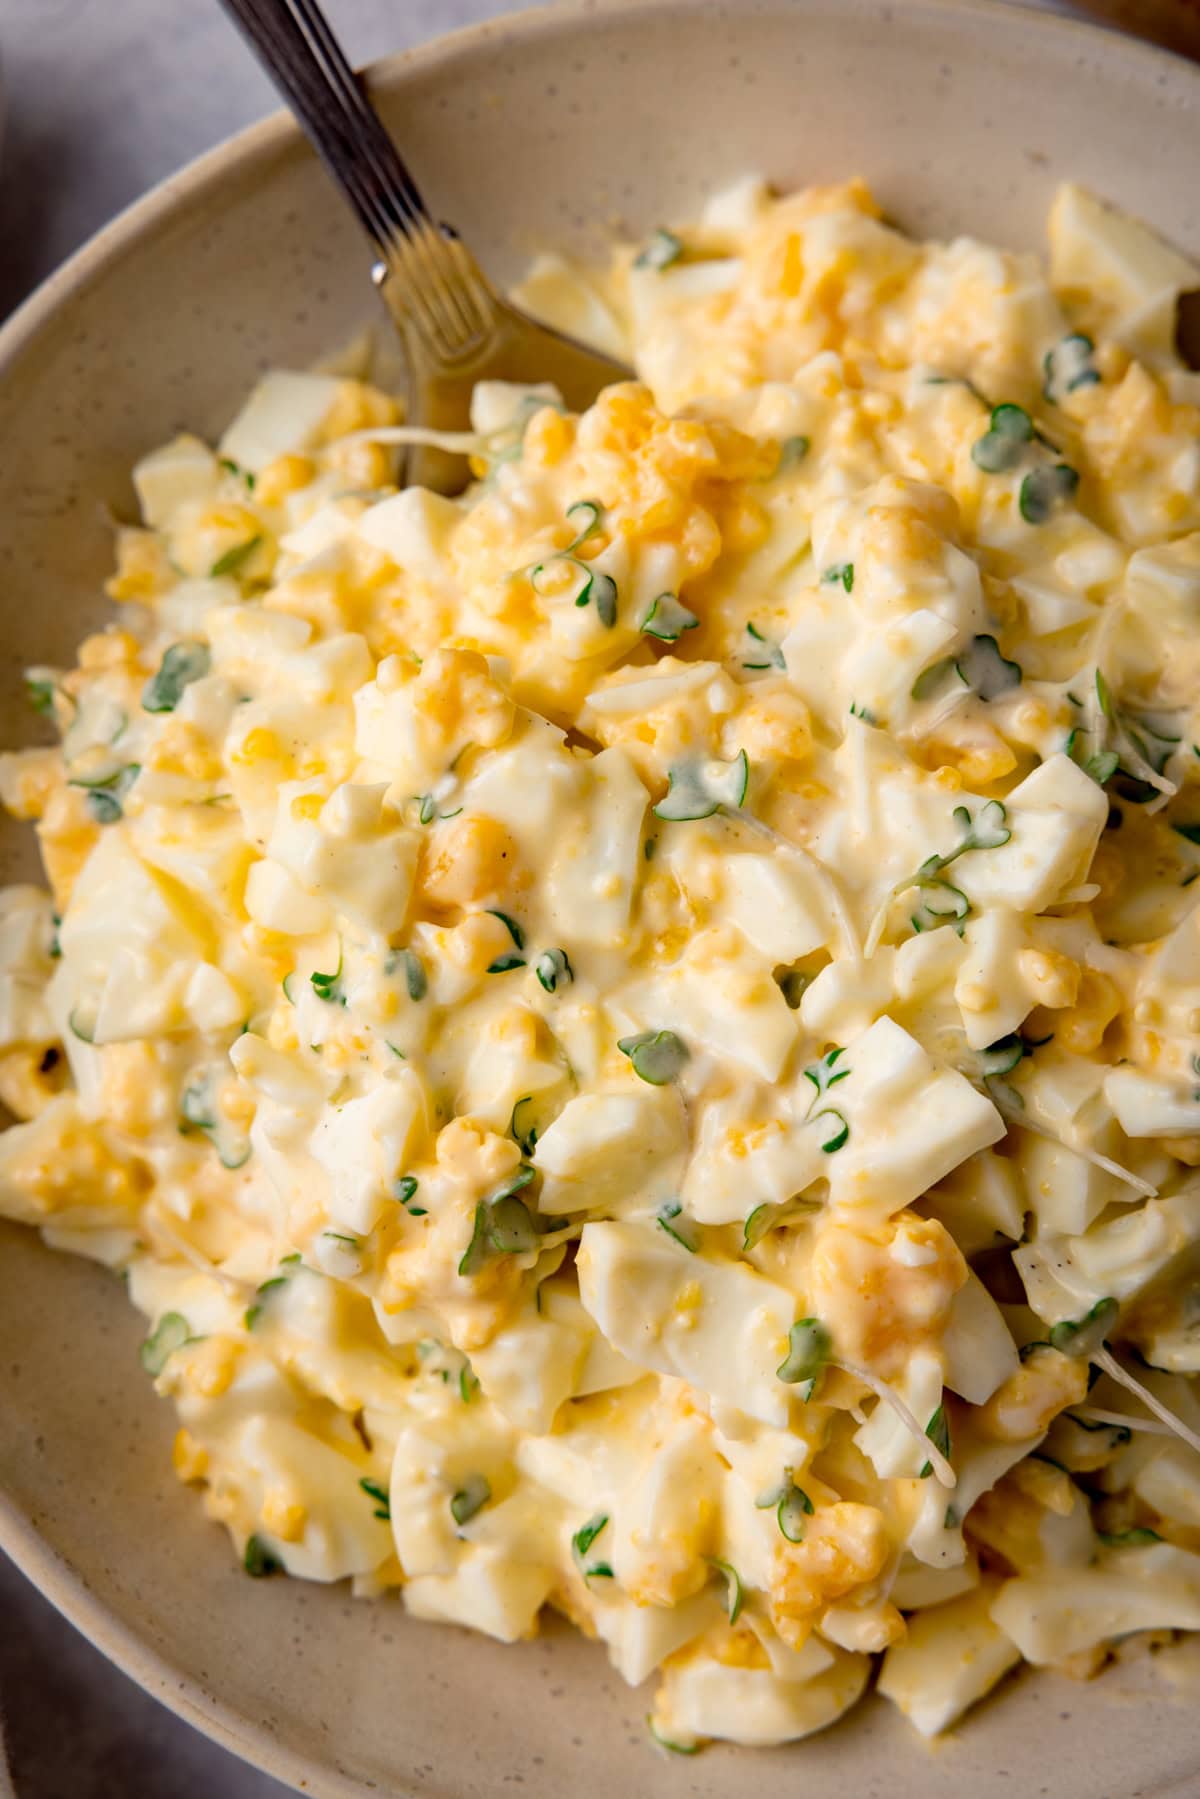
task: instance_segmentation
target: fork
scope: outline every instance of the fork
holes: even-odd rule
[[[614,360],[534,320],[500,297],[454,228],[435,221],[315,0],[220,0],[247,39],[353,209],[374,250],[372,278],[401,337],[409,372],[409,422],[439,432],[458,433],[469,429],[469,406],[473,385],[484,379],[553,383],[572,410],[583,410],[604,386],[629,377],[630,371]],[[407,480],[448,495],[462,490],[470,477],[466,457],[441,447],[418,445],[409,450]]]

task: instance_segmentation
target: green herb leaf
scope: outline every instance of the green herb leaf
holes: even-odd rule
[[[593,580],[591,594],[599,620],[607,628],[614,627],[617,619],[618,599],[618,592],[615,581],[607,573],[596,571]],[[576,602],[577,606],[586,602],[577,598]]]
[[[488,914],[495,917],[505,925],[517,950],[524,948],[525,940],[523,931],[516,921],[509,915],[497,909],[491,908],[485,908]]]
[[[815,1380],[822,1372],[832,1353],[832,1338],[826,1326],[817,1318],[809,1317],[798,1321],[790,1328],[788,1354],[777,1370],[777,1378],[788,1385]]]
[[[535,1114],[535,1103],[532,1095],[527,1095],[518,1099],[513,1106],[510,1123],[510,1132],[524,1155],[531,1156],[535,1150],[539,1134]]]
[[[1148,1527],[1133,1527],[1120,1532],[1098,1532],[1099,1540],[1109,1547],[1129,1547],[1140,1546],[1164,1540],[1160,1534]]]
[[[217,1122],[210,1078],[201,1075],[191,1078],[182,1091],[180,1102],[181,1117],[188,1127],[206,1131],[214,1130]]]
[[[798,466],[807,456],[811,448],[811,439],[803,434],[794,434],[781,440],[779,458],[771,478],[778,477],[789,469]]]
[[[764,1238],[772,1227],[774,1215],[774,1207],[763,1201],[749,1213],[744,1222],[742,1246],[743,1250],[749,1250]]]
[[[657,1729],[652,1714],[646,1714],[646,1723],[652,1738],[659,1747],[672,1754],[691,1756],[699,1752],[700,1744],[683,1744],[666,1737]]]
[[[82,1004],[72,1008],[68,1016],[68,1025],[71,1032],[79,1041],[93,1044],[96,1025],[96,1013],[94,1007],[90,1008]]]
[[[971,452],[972,461],[983,471],[989,473],[1005,472],[1015,467],[1025,453],[1025,448],[1034,438],[1034,426],[1029,414],[1021,407],[1011,404],[1002,404],[992,409],[989,431],[973,445]]]
[[[1018,1066],[1026,1053],[1025,1044],[1018,1034],[1014,1033],[1000,1039],[977,1054],[977,1063],[980,1075],[984,1079],[1009,1073]]]
[[[425,997],[428,984],[425,968],[419,957],[412,950],[404,950],[403,955],[406,977],[406,986],[410,1001],[418,1002]]]
[[[932,697],[939,692],[948,677],[952,675],[965,684],[966,678],[954,656],[946,656],[933,663],[918,676],[911,687],[910,696],[914,700],[923,701]]]
[[[664,1202],[655,1214],[656,1222],[663,1231],[690,1253],[696,1253],[698,1246],[694,1224],[684,1216],[681,1203],[677,1201]]]
[[[594,1542],[604,1530],[609,1521],[608,1514],[596,1514],[573,1535],[571,1540],[573,1555],[586,1580],[596,1577],[613,1578],[613,1571],[607,1563],[600,1563],[588,1568],[584,1566],[584,1559]]]
[[[1073,497],[1079,483],[1078,471],[1062,462],[1055,464],[1042,464],[1024,477],[1019,490],[1019,509],[1026,522],[1037,525],[1044,524],[1058,506]]]
[[[74,778],[68,779],[68,785],[85,789],[87,807],[94,821],[104,826],[119,821],[123,815],[123,800],[141,772],[141,764],[131,763],[118,769],[115,773],[96,781]]]
[[[848,595],[853,591],[855,574],[854,565],[851,561],[833,565],[824,571],[821,577],[821,584],[835,584],[840,582]]]
[[[633,268],[660,271],[677,262],[683,254],[683,243],[675,233],[660,227],[651,234],[633,263]]]
[[[728,1562],[716,1557],[708,1556],[706,1561],[723,1576],[727,1584],[727,1600],[728,1620],[731,1626],[736,1624],[744,1606],[744,1591],[741,1579],[734,1567]]]
[[[192,1339],[191,1328],[186,1318],[177,1311],[169,1311],[160,1318],[153,1331],[142,1343],[139,1354],[142,1367],[151,1376],[158,1377],[172,1353]]]
[[[427,975],[423,963],[417,954],[410,949],[396,949],[388,952],[384,960],[383,973],[389,977],[399,969],[403,969],[408,997],[416,1004],[425,997],[428,987]]]
[[[911,917],[913,928],[919,932],[950,922],[961,932],[962,923],[971,911],[971,904],[966,894],[941,877],[940,872],[969,851],[1000,847],[1011,839],[1006,810],[1000,801],[989,800],[983,804],[974,819],[966,805],[956,807],[952,815],[962,835],[952,851],[928,857],[914,875],[893,890],[897,895],[915,886],[920,893],[920,904]]]
[[[785,1539],[794,1543],[802,1542],[805,1532],[805,1517],[813,1514],[814,1507],[807,1493],[795,1483],[791,1467],[784,1469],[783,1478],[779,1485],[758,1497],[755,1502],[757,1509],[775,1509],[778,1526]]]
[[[615,582],[611,576],[566,551],[557,553],[545,562],[535,565],[529,573],[530,584],[540,597],[554,598],[558,590],[550,572],[556,564],[565,563],[571,565],[581,578],[574,596],[574,604],[579,609],[593,603],[601,623],[607,628],[614,627],[617,618],[618,592]]]
[[[216,1110],[213,1075],[202,1071],[192,1076],[183,1088],[180,1099],[180,1133],[186,1135],[195,1130],[202,1132],[214,1147],[221,1163],[226,1169],[235,1170],[245,1164],[251,1153],[250,1137],[229,1124]]]
[[[470,1521],[493,1496],[489,1480],[481,1472],[468,1476],[450,1499],[450,1510],[455,1523],[461,1526]]]
[[[1117,771],[1119,764],[1119,754],[1113,751],[1102,751],[1091,755],[1083,765],[1084,772],[1100,786],[1104,787]]]
[[[508,952],[498,957],[488,965],[487,972],[493,974],[508,972],[527,966],[525,959],[514,952]]]
[[[802,1542],[805,1532],[804,1518],[814,1512],[813,1504],[804,1490],[792,1482],[776,1508],[778,1526],[785,1539],[793,1543]]]
[[[222,457],[218,459],[220,468],[226,473],[242,481],[250,492],[254,490],[256,483],[256,476],[252,471],[245,469],[231,458]]]
[[[458,1274],[467,1277],[475,1275],[495,1254],[525,1253],[537,1247],[538,1239],[537,1227],[527,1207],[515,1195],[534,1179],[535,1169],[523,1164],[476,1207],[472,1237],[458,1265]]]
[[[818,1097],[822,1096],[834,1085],[848,1077],[852,1071],[848,1066],[836,1067],[846,1050],[840,1046],[835,1046],[817,1061],[803,1069],[803,1077],[813,1085],[815,1092],[809,1106],[810,1113]]]
[[[219,578],[235,574],[250,557],[263,541],[261,534],[256,534],[247,540],[232,547],[221,555],[211,566],[209,573],[211,578]]]
[[[944,1456],[949,1458],[951,1451],[951,1439],[948,1418],[943,1405],[939,1405],[931,1417],[926,1427],[925,1435]],[[933,1471],[933,1465],[931,1461],[926,1461],[919,1472],[919,1479],[929,1478]]]
[[[55,710],[55,697],[58,690],[56,682],[49,679],[36,678],[27,673],[24,678],[26,698],[33,710],[40,715],[53,717]]]
[[[397,1178],[393,1187],[393,1195],[402,1206],[406,1209],[410,1216],[421,1217],[428,1215],[427,1208],[412,1203],[420,1185],[416,1176],[404,1175]]]
[[[1055,1349],[1072,1358],[1089,1357],[1102,1347],[1119,1314],[1119,1303],[1115,1298],[1105,1297],[1098,1300],[1079,1320],[1062,1320],[1049,1330],[1049,1343]]]
[[[1023,670],[1019,663],[1004,657],[994,636],[986,633],[974,637],[968,647],[956,661],[956,667],[964,682],[986,702],[1020,685],[1023,678]]]
[[[789,1009],[794,1010],[799,1008],[803,995],[814,978],[811,974],[795,969],[789,969],[776,976],[777,983]]]
[[[720,807],[735,811],[744,804],[748,787],[749,761],[743,749],[732,762],[691,758],[672,765],[668,771],[668,794],[652,808],[656,816],[667,821],[682,821],[700,819],[713,815]]]
[[[687,1047],[677,1034],[668,1029],[644,1031],[636,1035],[618,1040],[617,1048],[629,1058],[636,1074],[647,1083],[658,1086],[667,1084],[678,1076],[688,1058]]]
[[[607,1514],[597,1514],[577,1531],[572,1538],[572,1548],[577,1557],[585,1555],[609,1521]]]
[[[576,550],[587,540],[601,531],[603,526],[604,508],[597,502],[589,500],[580,500],[567,507],[565,516],[570,524],[575,528],[577,535],[567,547],[568,554]]]
[[[1092,361],[1094,345],[1090,337],[1082,333],[1070,333],[1045,354],[1043,365],[1043,395],[1050,403],[1058,405],[1064,396],[1082,387],[1099,383],[1101,378]]]
[[[336,970],[331,973],[314,972],[309,976],[311,986],[318,998],[327,1003],[346,1006],[347,1000],[342,981],[343,971],[343,955],[339,950],[339,960]]]
[[[681,603],[675,595],[665,591],[653,601],[640,627],[642,633],[664,642],[675,642],[686,631],[697,627],[700,622],[697,616]]]
[[[515,1171],[496,1187],[488,1197],[488,1203],[492,1204],[522,1190],[534,1180],[535,1169],[523,1163]]]
[[[1111,1448],[1116,1448],[1129,1443],[1132,1439],[1132,1431],[1125,1425],[1116,1425],[1103,1421],[1086,1419],[1072,1412],[1068,1412],[1062,1415],[1076,1426],[1088,1433],[1108,1433],[1112,1438]]]
[[[842,1113],[832,1108],[825,1108],[815,1114],[814,1123],[825,1117],[831,1121],[823,1133],[821,1147],[823,1153],[830,1154],[835,1153],[843,1147],[848,1140],[850,1133],[849,1124]]]
[[[931,878],[917,883],[920,896],[918,908],[910,916],[910,924],[914,930],[937,930],[938,925],[962,926],[964,917],[969,917],[972,903],[960,887],[954,887],[954,883]]]
[[[974,818],[965,804],[955,808],[952,816],[964,834],[951,856],[935,858],[938,867],[943,867],[959,856],[971,850],[996,848],[1008,843],[1012,834],[1006,823],[1007,814],[1003,803],[989,799]],[[930,863],[922,864],[922,872],[930,871]]]
[[[390,1497],[387,1489],[374,1480],[365,1477],[360,1479],[358,1484],[365,1494],[375,1502],[376,1506],[374,1517],[384,1521],[390,1521]]]
[[[265,1577],[285,1571],[284,1565],[262,1542],[256,1535],[252,1535],[247,1539],[243,1559],[243,1566],[246,1573],[255,1578]]]
[[[247,1330],[252,1330],[265,1309],[265,1303],[269,1295],[287,1285],[295,1271],[303,1265],[299,1253],[293,1253],[281,1259],[280,1268],[287,1268],[287,1273],[278,1274],[259,1284],[256,1290],[257,1298],[263,1302],[248,1309],[244,1316],[244,1325]]]
[[[489,1235],[492,1244],[499,1254],[526,1254],[537,1247],[538,1233],[533,1219],[525,1203],[511,1192],[492,1202]]]
[[[751,621],[746,624],[746,631],[752,642],[748,653],[757,659],[751,660],[743,659],[742,668],[748,671],[760,671],[772,669],[786,671],[786,662],[780,645],[767,638]]]
[[[458,1264],[457,1271],[461,1277],[474,1277],[490,1258],[489,1234],[490,1216],[486,1203],[478,1202],[475,1210],[472,1236]]]
[[[193,641],[181,641],[169,647],[163,657],[158,670],[146,683],[142,690],[141,703],[144,710],[151,713],[167,713],[176,710],[186,686],[206,676],[211,668],[211,654],[205,644]]]
[[[1020,1092],[1010,1083],[997,1076],[985,1077],[984,1083],[990,1098],[1002,1114],[1010,1117],[1024,1111],[1025,1107],[1024,1099]]]
[[[565,950],[557,947],[543,952],[536,961],[534,972],[539,983],[547,993],[554,993],[561,982],[565,986],[574,980],[574,973]]]

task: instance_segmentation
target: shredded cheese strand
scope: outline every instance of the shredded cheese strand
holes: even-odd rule
[[[927,1460],[932,1464],[933,1473],[943,1487],[953,1489],[957,1484],[957,1476],[951,1464],[929,1437],[912,1412],[894,1390],[864,1366],[840,1358],[831,1358],[830,1365],[836,1366],[864,1383],[886,1404],[892,1409],[901,1422],[921,1443]]]
[[[1147,1198],[1158,1198],[1159,1189],[1112,1160],[1086,1148],[1067,1143],[1051,1129],[1004,1105],[993,1094],[989,1095],[1008,1124],[1015,1125],[1056,1144],[1112,1175]]]
[[[1120,1365],[1110,1351],[1103,1346],[1089,1358],[1121,1385],[1139,1398],[1143,1404],[1175,1434],[1200,1454],[1200,1435],[1191,1429]]]
[[[1144,1419],[1132,1414],[1124,1414],[1090,1406],[1076,1405],[1065,1415],[1090,1422],[1160,1435],[1175,1435],[1174,1428],[1156,1419]]]
[[[380,426],[366,428],[347,434],[338,440],[342,444],[371,443],[405,446],[409,445],[439,448],[451,453],[469,454],[485,454],[487,440],[475,432],[445,432],[430,428],[401,426]]]

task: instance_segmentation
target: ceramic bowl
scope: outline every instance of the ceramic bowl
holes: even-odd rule
[[[797,1749],[664,1758],[646,1747],[647,1694],[625,1690],[597,1650],[562,1627],[517,1648],[406,1619],[399,1601],[353,1602],[344,1588],[245,1579],[220,1531],[169,1471],[174,1419],[138,1367],[139,1325],[111,1274],[44,1249],[31,1231],[0,1231],[0,1542],[54,1602],[133,1678],[238,1753],[312,1795],[482,1799],[519,1787],[526,1799],[559,1799],[580,1787],[593,1799],[734,1799],[748,1788],[806,1790],[834,1799],[1052,1794],[1057,1799],[1195,1792],[1200,1740],[1196,1710],[1122,1666],[1088,1687],[1025,1673],[931,1751],[879,1700]],[[1200,248],[1200,71],[1114,35],[1008,7],[873,0],[619,0],[493,22],[377,67],[373,89],[429,195],[504,279],[540,244],[596,252],[616,225],[636,232],[685,212],[707,188],[756,168],[782,187],[863,173],[893,217],[920,234],[971,231],[1010,245],[1036,245],[1055,180],[1072,175]],[[0,594],[6,743],[21,729],[20,667],[63,658],[108,609],[99,592],[112,550],[108,509],[128,513],[132,461],[182,426],[215,434],[262,367],[313,361],[372,313],[364,245],[292,124],[278,117],[237,137],[143,199],[60,271],[0,333]],[[28,832],[12,829],[3,843],[3,878],[33,872]]]

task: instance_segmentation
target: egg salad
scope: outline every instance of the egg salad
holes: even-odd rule
[[[573,417],[552,389],[481,384],[473,401],[470,489],[456,500],[397,485],[397,448],[419,436],[387,393],[353,377],[272,371],[215,448],[182,435],[133,470],[142,523],[117,533],[114,624],[81,643],[75,669],[32,668],[27,692],[58,738],[0,761],[0,797],[37,830],[49,886],[0,894],[0,1094],[17,1120],[0,1140],[0,1212],[120,1272],[147,1323],[142,1366],[180,1418],[173,1459],[254,1578],[278,1572],[400,1597],[411,1614],[517,1640],[552,1606],[602,1643],[626,1682],[657,1678],[648,1725],[667,1750],[801,1739],[851,1708],[871,1678],[924,1736],[942,1732],[1021,1660],[1090,1675],[1118,1637],[1200,1628],[1200,486],[1200,380],[1174,354],[1175,299],[1200,273],[1145,228],[1070,185],[1053,202],[1048,264],[971,239],[918,243],[889,225],[860,182],[778,198],[748,180],[594,272],[542,256],[521,292],[530,309],[631,359],[639,373]]]

